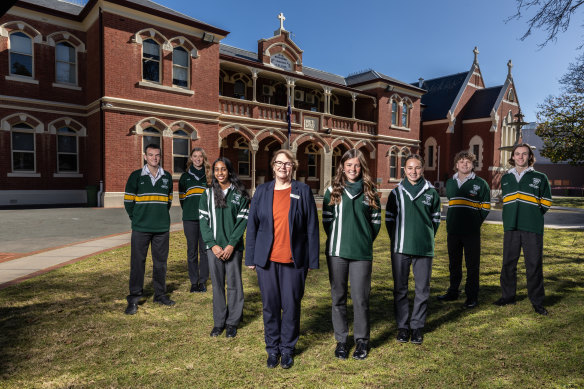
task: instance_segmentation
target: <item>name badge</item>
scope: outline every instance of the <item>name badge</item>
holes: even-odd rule
[[[291,198],[300,199],[300,196],[292,193],[290,195]]]

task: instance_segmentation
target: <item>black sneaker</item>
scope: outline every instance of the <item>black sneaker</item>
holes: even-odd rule
[[[237,333],[237,328],[236,326],[228,325],[226,327],[226,337],[228,338],[232,338],[236,337]]]
[[[124,312],[127,315],[133,315],[137,313],[138,308],[137,304],[133,303],[128,303],[127,307]]]
[[[198,288],[198,292],[207,292],[207,289],[205,283],[199,283]]]
[[[211,337],[216,337],[220,335],[223,332],[224,328],[222,327],[213,327],[213,328],[210,334]]]
[[[268,354],[267,365],[268,368],[275,368],[279,363],[280,354]]]
[[[463,305],[464,308],[469,309],[475,308],[478,304],[478,301],[475,299],[467,299]]]

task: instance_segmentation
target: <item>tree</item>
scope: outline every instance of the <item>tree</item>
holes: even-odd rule
[[[558,96],[548,96],[543,104],[539,105],[540,110],[537,114],[538,124],[536,134],[542,138],[544,144],[541,154],[554,162],[568,162],[574,165],[584,165],[584,55],[581,55],[575,63],[570,64],[568,72],[560,79],[564,91]]]
[[[551,41],[555,41],[559,32],[564,32],[568,29],[572,16],[574,16],[579,7],[584,4],[584,0],[516,0],[517,4],[517,10],[516,14],[508,18],[508,20],[519,19],[524,16],[524,12],[528,12],[532,9],[536,9],[536,13],[528,20],[528,29],[520,40],[524,40],[531,35],[533,29],[542,29],[548,32],[545,41],[538,46],[543,47]]]

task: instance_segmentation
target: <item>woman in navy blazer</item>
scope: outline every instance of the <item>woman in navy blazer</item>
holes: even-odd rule
[[[298,163],[290,151],[282,149],[277,151],[271,161],[275,180],[261,185],[257,188],[250,205],[247,228],[245,265],[256,270],[262,298],[266,350],[268,354],[267,365],[270,369],[276,366],[281,356],[280,365],[284,368],[290,368],[293,364],[294,349],[299,337],[300,311],[308,269],[317,269],[319,265],[319,235],[318,220],[315,201],[310,188],[305,184],[291,179]],[[287,218],[284,212],[289,207]]]

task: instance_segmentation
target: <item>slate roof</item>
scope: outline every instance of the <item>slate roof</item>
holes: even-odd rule
[[[233,57],[255,62],[259,62],[257,53],[256,53],[238,48],[221,43],[219,48],[220,50],[220,54],[227,55]]]
[[[360,73],[351,75],[346,78],[347,85],[349,86],[361,84],[380,79],[392,82],[393,83],[402,85],[408,88],[414,87],[420,89],[416,84],[410,84],[396,79],[371,69]]]
[[[427,107],[423,110],[422,117],[422,121],[428,121],[444,119],[447,117],[447,114],[460,90],[463,86],[465,80],[468,75],[468,71],[429,80],[424,80],[422,88],[428,92],[422,96],[421,102]],[[419,83],[416,82],[411,84],[417,87]]]
[[[158,13],[163,13],[193,22],[201,25],[208,26],[210,30],[214,30],[217,32],[229,33],[228,32],[179,12],[149,0],[129,0],[117,1],[113,0],[114,3],[128,3],[136,5],[139,8],[145,8],[154,11],[153,14]],[[85,7],[70,2],[59,0],[20,0],[14,5],[18,5],[21,3],[26,3],[34,6],[46,8],[72,15],[78,17]],[[86,5],[90,3],[90,0]]]
[[[488,118],[504,85],[493,87],[480,89],[475,92],[467,104],[463,117],[463,120],[483,118]]]

